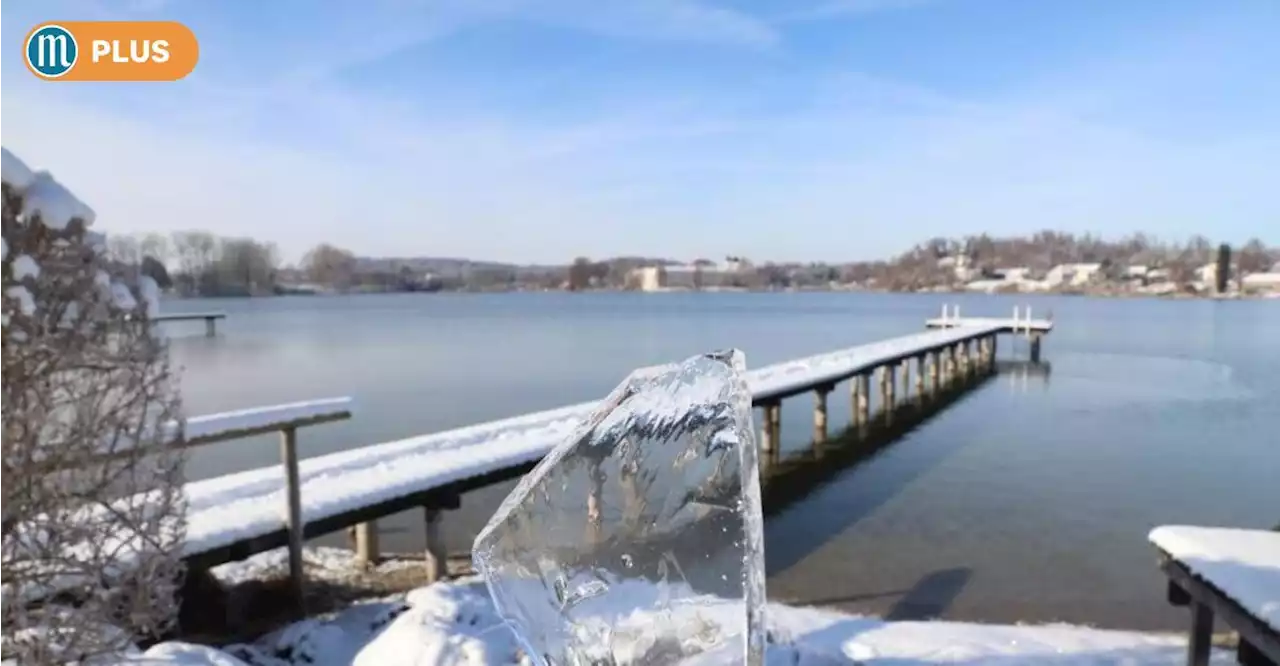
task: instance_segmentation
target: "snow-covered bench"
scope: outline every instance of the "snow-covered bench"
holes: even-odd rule
[[[1192,626],[1188,649],[1188,664],[1199,666],[1208,664],[1214,617],[1219,617],[1239,634],[1238,662],[1247,666],[1280,663],[1280,532],[1210,527],[1180,526],[1161,526],[1152,531],[1148,538],[1161,552],[1161,568],[1169,578],[1169,602],[1175,605],[1190,605],[1192,609]]]

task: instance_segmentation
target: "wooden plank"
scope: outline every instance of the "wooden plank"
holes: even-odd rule
[[[1211,583],[1197,576],[1175,559],[1161,550],[1160,569],[1190,597],[1193,607],[1197,604],[1202,605],[1234,629],[1258,651],[1274,662],[1280,663],[1280,633],[1242,607]]]

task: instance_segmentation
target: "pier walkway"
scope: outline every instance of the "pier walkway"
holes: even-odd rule
[[[226,314],[222,312],[200,312],[198,313],[183,313],[159,314],[151,317],[150,321],[155,323],[204,320],[206,327],[206,335],[213,338],[216,334],[216,321],[226,318]]]
[[[599,404],[595,401],[298,460],[298,429],[352,417],[355,410],[347,397],[191,418],[176,446],[194,446],[280,431],[281,464],[187,483],[188,521],[185,555],[190,567],[205,568],[285,546],[289,548],[291,576],[301,599],[303,540],[352,527],[358,555],[370,562],[378,557],[376,519],[412,509],[423,508],[427,539],[425,554],[427,580],[443,577],[446,557],[438,534],[446,511],[458,508],[462,494],[522,476],[575,429],[583,417]],[[759,444],[764,454],[776,455],[780,445],[782,400],[810,392],[814,397],[812,442],[824,444],[828,437],[828,398],[838,385],[846,383],[855,426],[871,422],[873,398],[879,414],[890,418],[897,407],[943,393],[972,377],[995,371],[997,335],[1020,331],[1005,320],[951,321],[944,327],[754,369],[746,374],[754,406],[761,409]]]
[[[460,494],[524,475],[555,445],[564,440],[597,403],[593,401],[551,410],[314,457],[290,464],[256,469],[187,484],[189,515],[187,557],[192,566],[207,567],[287,545],[300,552],[302,540],[356,526],[357,548],[364,557],[377,558],[376,529],[372,524],[377,518],[420,507],[426,510],[428,541],[443,512],[458,507]],[[980,368],[994,368],[997,335],[1013,331],[1007,321],[969,322],[758,368],[747,373],[754,404],[762,410],[760,445],[766,452],[780,447],[781,401],[807,392],[814,395],[814,442],[822,443],[827,437],[827,399],[838,384],[847,382],[855,423],[871,418],[872,376],[877,379],[879,409],[891,409],[910,394],[924,395]],[[247,413],[254,416],[256,433],[271,427],[272,407],[240,413],[202,417],[197,421],[205,437],[215,436],[220,422],[243,429]],[[445,558],[428,544],[429,577],[441,576]],[[305,404],[285,406],[294,417],[308,409]],[[329,401],[328,408],[348,409],[345,403]],[[294,432],[293,423],[282,420],[282,424]]]

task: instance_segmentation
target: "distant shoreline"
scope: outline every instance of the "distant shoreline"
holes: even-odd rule
[[[1280,292],[1211,294],[1183,292],[1164,293],[1064,291],[979,291],[960,289],[896,290],[856,288],[796,288],[774,289],[730,288],[639,290],[608,288],[595,288],[580,290],[556,289],[515,289],[407,291],[394,290],[378,291],[369,290],[308,292],[290,291],[279,293],[210,295],[181,295],[167,294],[166,298],[176,300],[216,300],[248,298],[252,299],[297,296],[321,298],[397,294],[469,295],[492,294],[522,294],[545,293],[588,294],[622,293],[664,295],[669,294],[776,293],[845,293],[923,295],[935,294],[952,295],[1040,297],[1062,296],[1113,299],[1204,300],[1280,300]]]

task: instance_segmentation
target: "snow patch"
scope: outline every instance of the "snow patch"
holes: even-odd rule
[[[110,291],[113,304],[118,308],[124,310],[132,310],[137,307],[137,302],[128,287],[121,282],[117,281],[111,283]]]
[[[25,316],[33,316],[36,310],[36,306],[34,298],[29,290],[24,286],[9,286],[4,292],[10,297],[18,302],[18,310]]]
[[[405,595],[356,605],[325,619],[307,619],[248,644],[228,646],[221,651],[182,643],[164,643],[119,664],[194,666],[417,666],[424,663],[446,666],[502,666],[533,663],[519,651],[518,641],[497,614],[480,579],[471,578],[419,588]],[[1046,663],[1058,666],[1173,666],[1185,662],[1185,641],[1180,637],[1093,629],[1065,625],[1015,626],[941,622],[891,622],[825,610],[770,604],[768,611],[770,639],[766,662],[770,666],[824,666],[854,662],[874,666],[920,666],[925,664],[960,663],[969,666],[1005,666]],[[1215,650],[1211,662],[1223,666],[1233,663],[1233,654]]]
[[[139,278],[139,293],[145,306],[146,313],[149,318],[155,317],[159,312],[159,308],[160,290],[155,280],[149,276],[144,275]]]
[[[40,268],[37,262],[30,255],[22,254],[14,258],[11,265],[12,275],[14,280],[21,280],[27,277],[38,278],[40,272]]]

